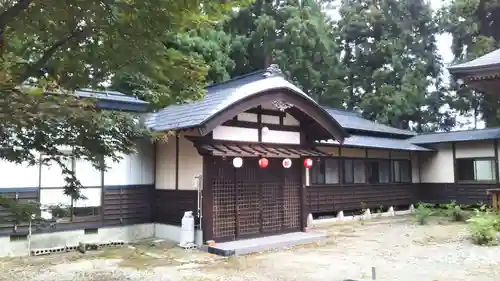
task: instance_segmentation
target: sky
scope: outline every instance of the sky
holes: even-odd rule
[[[454,57],[451,48],[452,42],[452,38],[451,34],[441,34],[436,37],[439,53],[443,60],[444,65],[447,66],[453,61]],[[458,130],[473,129],[473,118],[461,115],[457,115],[457,122],[462,125],[458,125],[453,129]],[[430,3],[432,8],[436,10],[443,6],[445,4],[449,2],[449,0],[428,0]],[[340,17],[337,10],[332,10],[327,13],[335,20],[338,20]],[[442,74],[443,76],[443,81],[449,81],[449,73],[447,69],[444,69]],[[477,128],[484,128],[484,122],[478,120],[477,124]]]

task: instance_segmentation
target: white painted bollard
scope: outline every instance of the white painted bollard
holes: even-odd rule
[[[364,215],[363,213],[364,218],[370,218],[371,217],[371,213],[369,208],[367,208],[364,213]]]
[[[306,223],[308,228],[312,227],[313,225],[313,217],[311,213],[309,213],[307,217],[307,221]]]
[[[414,206],[412,203],[409,208],[409,210],[412,214],[415,210]]]
[[[337,215],[337,219],[339,220],[343,220],[344,219],[344,215],[343,211],[339,211]]]
[[[388,215],[391,216],[395,216],[395,212],[393,206],[389,207],[388,211]]]

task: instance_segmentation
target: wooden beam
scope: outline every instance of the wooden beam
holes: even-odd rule
[[[453,165],[454,179],[454,183],[457,183],[458,179],[457,166],[456,149],[456,143],[454,142],[452,142],[452,149]]]
[[[178,190],[179,190],[179,140],[180,140],[179,136],[179,132],[177,132],[176,135],[175,155],[175,189]]]
[[[498,158],[499,158],[498,147],[498,141],[496,138],[494,141],[494,151],[495,159],[494,164],[495,162],[495,168],[496,182],[497,184],[500,183],[499,161]]]
[[[203,156],[203,178],[202,201],[202,217],[203,239],[205,243],[210,240],[213,240],[213,197],[211,181],[210,174],[211,176],[211,168],[214,164],[213,157],[207,156]]]
[[[273,116],[284,117],[286,116],[286,113],[281,111],[275,110],[264,109],[260,106],[256,108],[252,108],[244,112],[250,113]]]

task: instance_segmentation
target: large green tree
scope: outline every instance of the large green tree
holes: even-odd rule
[[[346,101],[348,109],[360,109],[364,116],[403,129],[414,129],[418,131],[425,131],[450,128],[455,124],[451,114],[441,111],[442,106],[449,101],[442,86],[441,76],[442,64],[438,54],[435,37],[438,31],[438,26],[429,3],[423,0],[343,0],[339,9],[341,18],[338,25],[343,53],[342,63],[348,68],[346,85],[348,93]]]
[[[452,50],[455,57],[454,63],[458,63],[471,60],[490,52],[500,47],[500,2],[495,0],[452,0],[442,10],[440,14],[443,31],[448,32],[453,36]],[[457,92],[452,107],[464,113],[472,112],[472,116],[476,119],[481,115],[487,126],[496,126],[500,125],[500,100],[498,95],[484,95],[484,93],[472,91],[466,88],[461,88],[453,81],[450,82],[451,88]]]
[[[200,97],[203,93],[201,88],[207,84],[219,82],[229,79],[229,72],[234,68],[234,63],[229,56],[231,48],[231,36],[227,34],[218,25],[195,29],[185,32],[169,33],[163,34],[165,53],[156,60],[133,64],[118,70],[112,80],[112,88],[122,91],[132,93],[137,96],[151,101],[154,107],[160,108],[173,103],[180,103]],[[186,83],[187,76],[192,80]]]
[[[236,64],[230,76],[241,75],[264,68],[273,63],[278,64],[287,76],[312,97],[322,104],[333,106],[341,106],[344,97],[343,82],[343,71],[342,66],[339,62],[340,50],[337,44],[334,26],[331,20],[325,13],[319,0],[288,0],[282,1],[258,0],[246,9],[239,10],[225,25],[225,30],[234,37],[232,45],[231,57]]]
[[[72,146],[74,157],[85,159],[92,162],[97,168],[104,168],[101,160],[103,156],[117,160],[120,154],[134,151],[134,139],[146,135],[136,124],[134,116],[115,112],[103,112],[96,109],[93,103],[74,99],[67,92],[79,87],[98,87],[125,68],[159,61],[164,68],[160,83],[167,88],[183,84],[189,91],[180,92],[182,97],[172,97],[173,91],[168,92],[170,100],[195,98],[199,96],[204,83],[204,66],[181,52],[172,51],[165,35],[185,32],[190,29],[210,26],[236,6],[246,4],[246,0],[232,1],[189,1],[167,0],[137,1],[128,0],[112,1],[75,0],[71,1],[53,0],[19,0],[0,2],[0,159],[19,163],[24,162],[34,164],[40,161],[39,153],[44,154],[43,163],[55,163],[61,166],[67,179],[66,193],[78,198],[80,183],[71,170],[65,167],[60,146]],[[58,93],[50,95],[42,93],[48,91]],[[153,102],[161,99],[154,95]]]

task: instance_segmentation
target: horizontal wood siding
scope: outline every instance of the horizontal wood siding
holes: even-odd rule
[[[424,183],[420,185],[421,196],[420,194],[421,201],[426,202],[439,204],[440,203],[448,203],[453,200],[460,204],[474,205],[480,203],[491,204],[491,197],[486,194],[486,189],[499,188],[499,185],[495,184],[464,183]]]
[[[312,186],[306,187],[306,200],[310,213],[326,213],[331,212],[357,210],[361,209],[362,207],[377,208],[381,205],[385,207],[391,206],[408,205],[417,202],[418,196],[418,184],[407,184],[375,185],[359,184],[361,185],[347,185],[337,186],[339,185]]]
[[[14,229],[15,221],[14,215],[8,210],[1,206],[0,207],[0,235],[9,235],[14,233]],[[21,202],[27,203],[31,201],[38,202],[39,195],[37,190],[31,189],[27,191],[15,192],[3,192],[2,193],[0,189],[0,196],[3,196],[9,199],[15,200],[16,198]],[[22,232],[28,230],[29,223],[22,223],[17,226],[17,232]]]
[[[155,210],[154,211],[154,222],[177,225],[181,225],[181,220],[185,211],[193,211],[193,215],[197,216],[197,204],[198,192],[190,190],[155,190],[154,201]]]
[[[107,226],[116,225],[121,225],[145,223],[150,223],[152,219],[152,203],[151,205],[154,188],[152,185],[143,185],[139,186],[130,186],[124,187],[120,186],[114,187],[107,187],[104,189],[103,220],[103,225]]]
[[[95,228],[114,226],[148,223],[152,223],[153,199],[154,185],[135,185],[131,186],[109,186],[104,188],[102,202],[101,215],[90,217],[75,217],[72,222],[56,223],[43,223],[41,226],[33,225],[32,232],[37,233]],[[14,222],[12,214],[0,206],[0,236],[9,235],[14,234]],[[38,190],[29,189],[29,191],[7,192],[0,191],[0,195],[12,199],[18,198],[18,200],[26,202],[31,201],[39,202],[39,195]],[[27,234],[29,223],[25,222],[17,226],[16,233],[21,234]]]

